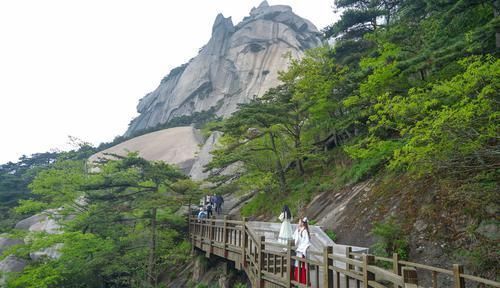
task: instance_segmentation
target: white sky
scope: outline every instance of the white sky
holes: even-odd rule
[[[69,134],[94,144],[111,141],[114,137],[124,133],[130,121],[137,115],[136,108],[139,99],[157,87],[161,79],[171,70],[197,55],[198,51],[210,38],[213,21],[219,12],[231,17],[235,25],[249,14],[251,8],[260,4],[261,0],[184,0],[180,1],[154,0],[0,0],[0,163],[17,160],[20,156],[57,149],[67,149]],[[295,13],[311,21],[320,29],[334,22],[333,0],[270,0],[268,4],[284,4],[292,6]]]

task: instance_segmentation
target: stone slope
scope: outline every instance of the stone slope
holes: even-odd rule
[[[131,122],[125,136],[132,136],[135,132],[167,122],[175,117],[210,110],[220,116],[226,116],[237,110],[237,103],[245,103],[255,97],[262,96],[268,89],[278,85],[278,72],[286,68],[289,61],[284,55],[288,53],[295,58],[302,56],[305,50],[321,44],[320,33],[312,23],[294,14],[291,7],[282,5],[269,6],[265,0],[258,8],[253,8],[248,16],[235,26],[230,17],[226,18],[221,14],[217,15],[212,30],[212,36],[208,43],[201,49],[198,55],[185,64],[172,70],[161,82],[157,88],[140,100],[137,109],[140,115]]]
[[[178,127],[166,129],[150,133],[137,137],[131,139],[109,148],[93,155],[89,159],[90,163],[96,162],[101,157],[110,157],[105,154],[115,154],[124,156],[130,152],[138,152],[140,156],[148,160],[160,160],[170,164],[176,165],[183,170],[186,174],[190,171],[199,150],[199,146],[202,142],[200,137],[194,128],[190,126]]]

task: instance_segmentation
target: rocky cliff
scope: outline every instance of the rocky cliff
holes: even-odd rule
[[[282,5],[269,6],[265,0],[237,25],[233,25],[231,18],[225,18],[222,14],[218,14],[213,25],[211,39],[200,51],[198,55],[187,63],[172,70],[161,82],[158,88],[140,100],[137,109],[140,115],[131,122],[125,136],[129,136],[138,131],[165,123],[175,117],[209,110],[220,116],[228,116],[237,109],[237,104],[247,102],[254,97],[262,96],[268,89],[277,85],[278,72],[286,68],[288,60],[284,55],[288,53],[295,58],[300,57],[306,49],[321,45],[320,33],[312,23],[294,14],[291,7]]]
[[[129,140],[92,155],[89,159],[89,163],[98,163],[100,158],[113,158],[111,155],[115,154],[124,156],[131,152],[138,152],[140,156],[149,161],[161,161],[178,166],[183,171],[189,175],[194,162],[198,159],[197,154],[199,150],[199,145],[203,144],[202,138],[194,128],[190,126],[178,127],[152,132]],[[198,168],[199,174],[204,175],[201,168]]]

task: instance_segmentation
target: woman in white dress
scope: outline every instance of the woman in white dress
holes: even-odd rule
[[[278,242],[282,244],[286,245],[289,240],[293,240],[292,230],[291,225],[291,220],[292,216],[289,208],[286,204],[284,206],[278,220],[282,221],[279,234],[278,237]]]
[[[310,234],[308,225],[308,221],[307,217],[302,217],[304,218],[299,219],[299,224],[293,235],[295,241],[296,251],[296,256],[302,258],[306,258],[307,250],[311,244],[310,239]],[[304,262],[296,260],[295,262],[294,277],[291,278],[302,284],[306,284],[306,279],[309,280],[307,276],[307,266]]]

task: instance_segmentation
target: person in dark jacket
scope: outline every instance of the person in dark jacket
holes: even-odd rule
[[[216,198],[215,199],[216,208],[215,209],[219,216],[222,212],[222,207],[224,200],[222,196],[220,195],[215,195]]]
[[[209,202],[206,207],[206,210],[208,218],[212,218],[211,217],[213,214],[212,208],[212,204]]]

